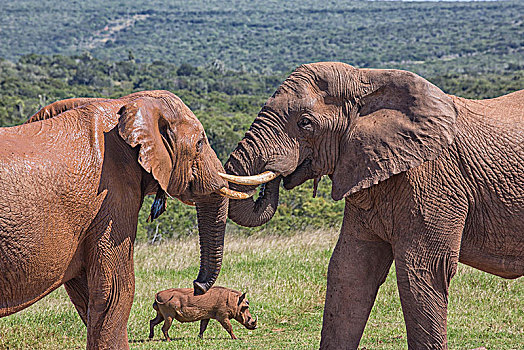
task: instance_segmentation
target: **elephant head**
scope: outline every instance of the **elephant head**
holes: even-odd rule
[[[66,111],[78,108],[92,110],[103,110],[107,108],[112,111],[109,129],[115,126],[119,136],[131,147],[137,150],[138,163],[151,180],[149,185],[145,184],[145,194],[152,194],[157,190],[157,198],[154,205],[158,208],[152,211],[153,220],[165,209],[165,196],[179,199],[185,203],[196,205],[200,238],[201,260],[199,275],[194,282],[195,290],[205,292],[212,286],[217,277],[221,267],[225,227],[228,207],[228,198],[246,198],[246,195],[229,190],[227,183],[218,174],[224,171],[221,163],[210,146],[202,125],[188,107],[175,95],[167,91],[143,91],[114,100],[91,98],[78,98],[59,101],[43,108],[29,119],[28,123],[50,118]]]
[[[194,283],[195,291],[206,292],[215,282],[221,266],[228,202],[227,198],[238,198],[244,195],[229,190],[226,183],[218,174],[223,171],[223,167],[210,146],[202,125],[186,105],[171,92],[159,92],[157,98],[151,99],[151,91],[144,97],[134,98],[120,109],[118,127],[120,136],[132,147],[139,147],[138,162],[158,183],[161,192],[171,197],[176,197],[186,203],[196,203],[200,238],[201,262],[199,274]],[[142,92],[135,95],[141,96]]]
[[[264,224],[272,217],[278,204],[278,187],[282,178],[286,189],[290,189],[310,179],[316,179],[315,184],[322,175],[329,175],[332,180],[332,199],[338,200],[416,166],[427,160],[435,159],[454,139],[456,112],[450,97],[424,79],[410,72],[397,70],[360,69],[341,63],[327,62],[303,65],[296,69],[281,85],[265,104],[243,139],[232,153],[224,168],[229,173],[221,176],[235,184],[231,188],[247,190],[259,184],[268,182],[257,200],[249,199],[231,201],[229,215],[232,220],[244,226],[256,226]]]
[[[177,197],[183,201],[196,203],[200,238],[201,256],[200,274],[194,282],[195,290],[205,292],[212,286],[218,275],[221,265],[228,202],[224,195],[228,196],[227,185],[217,174],[224,169],[210,146],[202,125],[190,110],[179,98],[169,92],[161,92],[152,99],[150,91],[146,96],[133,98],[119,110],[118,130],[121,137],[132,147],[139,146],[138,161],[145,171],[151,174],[158,183],[159,191],[171,197]],[[211,222],[206,220],[207,217],[217,217]]]

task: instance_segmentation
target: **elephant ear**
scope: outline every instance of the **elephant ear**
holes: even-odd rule
[[[162,116],[162,108],[160,99],[148,97],[144,97],[129,103],[122,107],[118,113],[120,115],[118,125],[119,135],[132,147],[140,146],[138,158],[139,164],[157,180],[163,190],[167,192],[169,181],[171,176],[173,161],[172,157],[173,153],[168,151],[167,144],[166,136],[167,122]]]
[[[333,182],[332,195],[333,199],[338,200],[385,180],[394,175],[418,166],[426,161],[435,159],[453,142],[455,131],[456,110],[451,98],[425,79],[410,72],[397,70],[361,70],[362,91],[368,89],[369,93],[360,98],[353,97],[355,103],[349,113],[350,125],[341,142],[339,159],[332,177]]]

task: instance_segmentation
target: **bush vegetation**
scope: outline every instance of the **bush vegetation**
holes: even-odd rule
[[[220,159],[224,161],[248,128],[261,106],[291,70],[300,64],[315,61],[338,60],[360,67],[382,67],[407,69],[419,73],[449,93],[471,98],[495,97],[524,87],[524,23],[521,15],[524,11],[524,3],[520,1],[488,2],[394,2],[294,0],[283,2],[237,0],[229,2],[196,0],[184,1],[137,0],[131,3],[121,0],[100,0],[71,2],[63,0],[13,0],[2,5],[0,30],[0,126],[18,125],[42,106],[57,100],[73,97],[118,97],[138,90],[165,89],[176,93],[195,113],[202,122],[212,145]],[[320,183],[319,197],[312,199],[312,183],[281,195],[281,204],[274,219],[261,228],[246,229],[230,224],[229,230],[250,234],[261,229],[286,234],[305,227],[321,227],[337,225],[342,215],[343,202],[331,201],[329,178]],[[196,232],[194,209],[173,201],[168,202],[169,210],[153,223],[145,222],[152,199],[147,198],[139,219],[139,239],[154,239],[183,236]]]
[[[21,57],[17,62],[0,59],[0,124],[6,126],[21,123],[42,106],[58,100],[73,97],[119,97],[135,91],[151,89],[167,89],[178,95],[195,113],[204,125],[211,144],[220,159],[224,162],[246,131],[265,101],[285,78],[287,74],[278,73],[266,75],[228,70],[198,67],[187,64],[177,65],[165,62],[138,63],[134,60],[108,61],[95,58],[89,53],[77,56],[47,56],[34,54]],[[335,202],[330,199],[330,180],[326,177],[320,184],[318,198],[312,198],[312,181],[291,191],[282,191],[279,208],[273,220],[259,228],[242,228],[232,223],[228,226],[229,230],[249,234],[261,230],[267,230],[275,233],[286,234],[309,227],[331,227],[340,224],[343,211],[343,201]],[[498,96],[524,87],[524,70],[517,69],[499,73],[468,74],[448,73],[427,78],[447,92],[470,98],[485,98]],[[194,234],[197,229],[194,209],[175,201],[170,201],[166,212],[152,224],[146,221],[153,198],[147,198],[140,214],[138,233],[139,239],[155,240]]]
[[[5,126],[20,124],[42,106],[58,100],[73,97],[119,97],[135,91],[151,89],[167,89],[177,94],[193,110],[204,126],[213,148],[223,163],[242,137],[266,99],[270,96],[286,75],[280,73],[268,75],[197,67],[187,64],[177,65],[164,62],[138,63],[134,60],[114,61],[99,60],[86,53],[78,56],[46,56],[33,54],[22,57],[16,62],[0,59],[0,123]],[[231,223],[228,230],[250,234],[259,230],[268,230],[275,233],[285,234],[309,227],[331,227],[340,223],[343,211],[343,201],[335,202],[331,200],[329,178],[320,182],[318,198],[312,198],[312,181],[292,191],[282,191],[279,209],[273,220],[259,228],[242,228]],[[524,87],[524,70],[508,71],[503,74],[489,73],[475,75],[452,73],[428,78],[447,92],[471,98],[484,98],[497,96]],[[147,198],[140,215],[138,234],[139,239],[148,239],[152,240],[189,235],[196,232],[196,218],[193,208],[174,201],[168,203],[169,210],[153,223],[146,222],[152,198]]]
[[[206,66],[220,69],[227,68],[259,73],[286,72],[305,62],[332,60],[348,62],[360,67],[403,67],[424,75],[459,69],[458,73],[502,72],[511,64],[522,65],[524,37],[522,15],[524,11],[524,2],[518,0],[494,2],[435,2],[291,0],[287,1],[245,0],[224,1],[214,0],[171,1],[153,0],[96,0],[71,2],[67,0],[15,0],[2,3],[2,20],[0,24],[0,57],[11,59],[30,53],[73,55],[86,50],[96,57],[116,61],[127,59],[130,55],[142,62],[164,61],[177,64],[188,63],[194,66]]]

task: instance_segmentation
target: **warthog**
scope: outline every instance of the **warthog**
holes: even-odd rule
[[[165,290],[157,293],[152,307],[157,311],[156,317],[150,321],[150,330],[149,339],[153,338],[154,334],[154,327],[163,321],[162,331],[167,341],[171,341],[168,332],[174,318],[180,322],[191,322],[200,321],[200,329],[199,336],[201,339],[210,319],[216,319],[230,335],[232,339],[237,339],[232,330],[230,319],[234,319],[243,325],[248,329],[252,330],[257,327],[257,319],[253,319],[249,311],[249,303],[245,296],[245,293],[223,287],[216,286],[209,289],[208,292],[202,295],[195,295],[193,289],[189,288],[177,288]]]

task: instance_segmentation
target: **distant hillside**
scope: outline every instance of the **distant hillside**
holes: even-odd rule
[[[247,130],[262,105],[284,78],[285,74],[263,75],[197,67],[186,64],[178,65],[158,61],[151,63],[137,63],[132,60],[116,61],[103,61],[85,54],[78,56],[55,56],[32,55],[24,56],[15,62],[0,59],[0,126],[19,124],[42,106],[60,99],[71,97],[118,97],[138,90],[153,89],[167,89],[177,94],[193,110],[204,126],[210,142],[220,159],[224,162]],[[304,229],[308,227],[334,227],[340,224],[344,201],[332,202],[330,195],[330,181],[326,179],[320,182],[318,196],[311,199],[313,184],[311,180],[291,191],[281,191],[279,208],[273,219],[261,228],[247,229],[231,224],[229,230],[251,232],[262,229],[283,233]],[[427,78],[447,92],[466,97],[478,98],[493,97],[524,88],[524,69],[500,74],[488,74],[474,75],[445,73]],[[170,209],[152,224],[146,222],[153,198],[147,198],[139,216],[138,239],[152,239],[160,233],[163,237],[180,236],[196,233],[196,216],[193,208],[171,200]]]
[[[202,122],[212,145],[223,162],[242,137],[262,105],[291,70],[303,63],[332,60],[342,61],[360,67],[383,67],[408,69],[422,75],[449,93],[472,98],[493,97],[524,88],[524,1],[481,2],[376,2],[325,0],[234,0],[230,1],[178,0],[88,0],[3,0],[0,6],[0,126],[19,124],[40,107],[54,101],[70,97],[115,97],[146,89],[168,89],[181,97]],[[330,197],[330,182],[326,179],[320,183],[318,197],[312,198],[312,180],[291,192],[281,191],[279,209],[273,219],[261,229],[284,234],[309,227],[333,227],[340,224],[344,201],[333,202]],[[153,223],[145,223],[152,198],[147,198],[139,217],[138,236],[141,240],[192,234],[196,232],[196,216],[193,208],[171,200],[169,210]],[[262,228],[248,229],[229,224],[229,230],[250,233]]]
[[[486,72],[498,73],[524,67],[524,1],[470,2],[382,2],[307,0],[278,1],[256,0],[212,1],[196,0],[187,1],[139,0],[132,1],[116,0],[67,1],[63,0],[12,0],[2,2],[0,28],[0,57],[15,60],[23,54],[80,54],[87,51],[97,58],[116,60],[127,59],[130,55],[138,61],[147,62],[158,60],[177,64],[188,63],[192,65],[244,70],[266,74],[270,72],[288,72],[301,63],[326,60],[338,60],[361,67],[402,67],[428,76],[451,71],[459,73]]]

